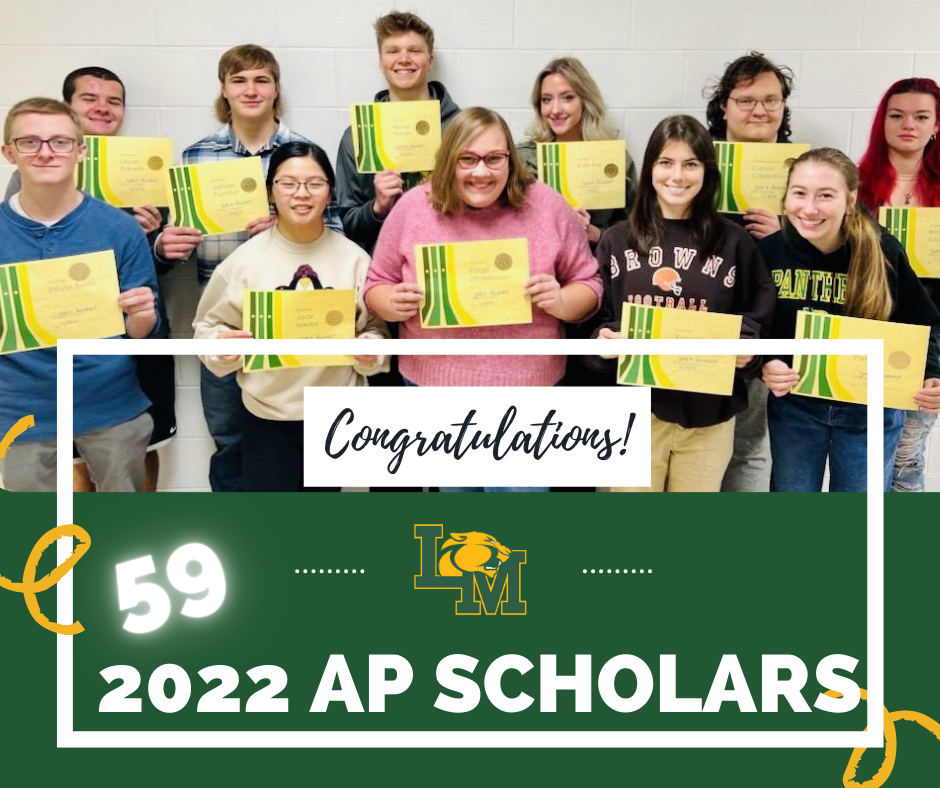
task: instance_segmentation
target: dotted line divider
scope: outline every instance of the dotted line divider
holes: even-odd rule
[[[295,574],[303,573],[304,574],[328,574],[365,574],[365,569],[334,569],[309,569],[295,569]]]
[[[586,573],[595,574],[595,573],[602,574],[620,574],[622,570],[618,569],[614,570],[610,569],[603,569],[597,570],[584,568],[581,573],[588,574]],[[629,569],[622,569],[623,574],[633,574],[637,573],[638,569],[627,570]],[[652,574],[653,570],[651,569],[640,569],[639,574]]]

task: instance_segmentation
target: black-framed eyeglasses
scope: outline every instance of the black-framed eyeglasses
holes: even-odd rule
[[[489,170],[501,170],[506,166],[510,156],[509,152],[492,152],[484,155],[480,155],[470,152],[466,152],[459,155],[456,160],[459,168],[466,170],[473,170],[482,161]]]
[[[53,154],[66,154],[72,152],[75,148],[79,141],[74,138],[61,136],[44,139],[37,137],[30,136],[26,137],[11,138],[7,144],[12,144],[19,153],[26,154],[38,154],[44,144],[48,145]]]
[[[272,181],[284,194],[291,195],[296,193],[300,190],[301,186],[306,187],[308,194],[320,194],[329,188],[329,182],[324,179],[316,178],[306,181],[300,181],[289,178],[282,178]]]
[[[782,97],[769,97],[762,99],[757,99],[750,97],[745,97],[739,98],[729,97],[729,100],[734,102],[738,108],[743,111],[750,111],[756,108],[756,104],[760,103],[766,111],[771,112],[778,110],[785,102]]]

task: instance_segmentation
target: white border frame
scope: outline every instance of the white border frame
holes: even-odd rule
[[[462,731],[458,737],[446,731],[133,731],[73,731],[73,638],[57,634],[57,747],[292,747],[462,747],[678,748],[695,747],[724,748],[881,748],[883,744],[884,659],[883,560],[883,392],[880,375],[868,375],[867,483],[867,731]],[[663,354],[689,352],[715,354],[779,354],[806,353],[867,356],[868,369],[883,369],[883,342],[879,340],[603,340],[446,340],[321,340],[315,352],[343,354],[394,353],[416,355],[562,355],[604,352]],[[218,354],[223,345],[228,352],[299,354],[312,352],[309,340],[61,340],[58,345],[57,523],[72,524],[72,361],[74,355],[175,355]],[[61,624],[73,622],[73,575],[69,573],[57,584],[57,619]],[[63,563],[72,554],[72,538],[58,540],[57,561]]]

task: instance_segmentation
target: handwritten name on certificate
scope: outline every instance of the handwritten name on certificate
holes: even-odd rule
[[[56,346],[58,339],[80,339],[101,338],[124,335],[125,327],[122,312],[118,305],[119,288],[116,264],[113,250],[5,265],[0,265],[0,355]]]
[[[425,297],[420,314],[422,328],[432,329],[453,327],[528,324],[532,322],[531,299],[523,293],[525,283],[529,276],[528,245],[526,238],[415,246],[418,282],[424,286]]]
[[[762,208],[777,214],[781,213],[790,162],[810,149],[810,145],[794,143],[743,143],[715,142],[721,180],[718,211],[728,213],[742,213],[751,208]]]
[[[297,290],[269,291],[245,290],[243,305],[243,327],[259,339],[349,339],[355,337],[355,292],[351,290],[314,290],[309,280],[300,279]],[[348,366],[354,363],[353,356],[341,355],[247,355],[244,361],[243,371],[247,373],[277,369],[317,366]]]
[[[626,199],[626,149],[624,140],[560,143],[541,143],[537,144],[538,178],[564,196],[570,205],[592,210],[624,208]]]
[[[164,207],[169,204],[166,188],[166,170],[172,163],[172,140],[168,138],[158,138],[99,136],[88,135],[84,137],[86,148],[86,156],[76,167],[76,185],[78,189],[117,207],[126,208],[144,205]]]
[[[907,410],[919,410],[912,397],[923,385],[930,327],[832,315],[822,312],[800,311],[797,316],[795,336],[799,338],[846,339],[882,339],[884,343],[884,406]],[[865,404],[867,400],[867,356],[849,355],[794,355],[792,367],[799,372],[800,380],[790,393],[845,402]]]
[[[244,231],[249,222],[270,215],[265,180],[260,157],[252,156],[237,160],[168,167],[166,182],[170,197],[170,220],[174,226],[194,227],[207,236]]]
[[[350,107],[351,128],[357,169],[358,173],[373,173],[389,170],[401,172],[424,172],[433,170],[436,154],[441,142],[440,101],[423,101],[379,102],[371,104],[355,104]]]
[[[692,392],[726,395],[732,394],[735,370],[735,355],[678,355],[670,356],[634,355],[619,357],[617,383],[623,385],[636,385]],[[623,303],[621,333],[627,339],[737,339],[740,335],[742,319],[739,315],[683,310]]]
[[[891,208],[881,207],[879,211],[879,223],[900,241],[906,251],[913,269],[919,277],[940,278],[940,208],[911,207]]]

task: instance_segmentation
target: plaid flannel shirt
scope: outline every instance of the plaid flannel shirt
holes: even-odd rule
[[[185,149],[182,155],[182,163],[188,165],[231,160],[256,155],[261,158],[263,169],[266,177],[271,156],[278,147],[289,142],[310,142],[306,138],[289,130],[281,120],[277,129],[272,137],[257,154],[251,154],[236,137],[230,123],[226,124],[214,133],[202,139]],[[197,273],[200,288],[204,288],[217,265],[249,238],[245,231],[204,238],[196,251],[198,260]],[[324,225],[344,235],[343,228],[336,202],[332,198],[324,212]],[[154,248],[154,259],[160,259]],[[171,263],[180,261],[166,261]]]

